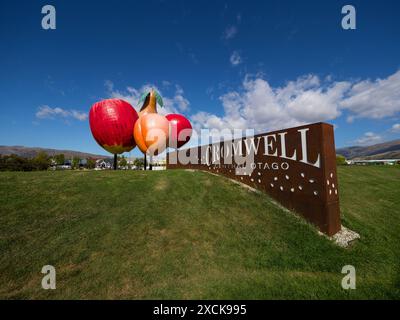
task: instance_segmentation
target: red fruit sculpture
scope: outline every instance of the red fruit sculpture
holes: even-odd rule
[[[89,117],[90,127],[94,138],[100,146],[109,152],[114,154],[114,169],[116,166],[116,155],[132,150],[136,145],[134,138],[132,134],[135,123],[138,118],[138,114],[130,104],[123,100],[119,99],[107,99],[95,103],[90,110]]]
[[[170,123],[170,131],[169,146],[173,148],[179,148],[186,144],[190,140],[192,132],[192,127],[190,122],[187,118],[182,115],[178,114],[170,114],[166,116],[166,117]]]

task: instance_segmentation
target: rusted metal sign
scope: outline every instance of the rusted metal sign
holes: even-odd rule
[[[319,227],[321,231],[331,236],[338,232],[341,227],[336,166],[336,158],[333,126],[325,123],[316,123],[257,135],[234,140],[226,141],[168,153],[167,158],[167,169],[195,169],[207,171],[231,178],[267,193],[285,207],[302,215],[305,219]]]

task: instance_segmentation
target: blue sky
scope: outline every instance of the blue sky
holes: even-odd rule
[[[25,145],[77,150],[103,154],[107,154],[92,138],[86,116],[93,103],[104,98],[121,97],[136,105],[137,98],[141,91],[150,86],[158,87],[167,103],[165,112],[179,112],[189,117],[195,128],[221,128],[234,126],[240,128],[254,128],[258,131],[266,131],[309,122],[325,121],[336,125],[335,135],[337,147],[359,144],[370,144],[400,137],[400,1],[126,1],[17,1],[0,2],[0,84],[0,145]],[[356,8],[357,30],[343,30],[341,26],[341,7],[350,3]],[[57,30],[43,30],[41,9],[47,3],[56,7]]]

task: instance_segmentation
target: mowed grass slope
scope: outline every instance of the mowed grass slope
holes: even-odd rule
[[[272,299],[400,298],[400,168],[378,167],[339,167],[339,183],[343,224],[360,233],[362,238],[349,249],[340,248],[324,237],[318,235],[316,229],[294,215],[274,205],[266,195],[252,192],[224,178],[201,172],[176,171],[132,172],[121,171],[0,173],[0,299],[89,299],[93,298],[120,299],[160,298],[165,299]],[[357,289],[346,291],[341,288],[342,267],[348,264],[355,265],[357,274]],[[45,290],[41,289],[42,266],[52,264],[57,270],[57,290]]]

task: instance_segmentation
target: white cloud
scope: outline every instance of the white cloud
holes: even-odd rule
[[[230,59],[230,63],[234,66],[239,65],[242,61],[240,54],[236,51],[235,51],[231,54]]]
[[[222,39],[228,40],[233,39],[236,35],[238,31],[237,27],[233,26],[230,26],[225,29],[222,37],[224,38]]]
[[[107,79],[104,83],[104,84],[108,91],[113,91],[114,87],[114,85],[112,81],[108,80]]]
[[[241,90],[229,92],[220,97],[224,110],[224,114],[220,117],[216,115],[200,112],[191,117],[193,121],[198,127],[209,128],[255,129],[257,131],[273,130],[318,121],[333,119],[340,115],[340,111],[338,107],[337,101],[343,97],[344,91],[348,88],[348,84],[340,82],[324,87],[317,76],[309,75],[299,78],[295,81],[288,82],[284,87],[272,88],[268,82],[261,78],[256,78],[246,77]]]
[[[163,80],[162,82],[162,86],[165,87],[169,87],[171,84],[172,83],[166,80]]]
[[[52,108],[46,105],[44,105],[39,107],[37,112],[36,113],[36,117],[40,119],[53,119],[57,118],[57,117],[66,119],[69,118],[73,118],[77,120],[82,121],[86,120],[88,116],[87,113],[75,110],[69,110],[63,109],[58,107]]]
[[[382,140],[383,140],[381,136],[372,132],[366,132],[364,135],[356,140],[355,141],[356,144],[359,145],[364,146],[376,144],[382,142]]]
[[[75,110],[71,110],[70,112],[71,112],[72,117],[78,120],[82,121],[86,120],[88,116],[87,113],[80,112]]]
[[[170,104],[168,105],[172,108],[176,107],[177,108],[181,111],[183,112],[188,110],[190,103],[184,96],[184,92],[182,88],[181,87],[177,85],[175,95],[171,98],[165,98],[164,100],[165,104]]]
[[[343,100],[341,103],[341,107],[348,110],[352,113],[349,120],[353,120],[357,118],[366,118],[379,119],[393,115],[400,111],[400,70],[385,79],[376,79],[375,81],[367,80],[360,81],[354,84],[348,94],[348,98]]]
[[[124,100],[129,102],[138,112],[141,106],[138,106],[138,102],[142,94],[147,91],[154,89],[159,92],[163,99],[164,107],[159,107],[158,112],[163,115],[166,115],[172,113],[178,113],[186,111],[189,109],[190,102],[184,97],[184,91],[180,86],[176,85],[175,88],[175,93],[172,97],[164,96],[161,91],[157,86],[150,84],[146,84],[141,87],[137,89],[133,87],[128,86],[125,91],[119,91],[114,89],[114,84],[110,81],[106,81],[105,85],[107,90],[108,95],[112,98],[116,98]]]
[[[400,123],[396,123],[398,124],[395,124],[392,126],[391,131],[396,133],[400,133]]]
[[[240,89],[228,92],[220,97],[224,112],[220,115],[213,114],[200,111],[191,117],[195,128],[221,128],[254,129],[258,132],[285,128],[315,122],[332,120],[340,117],[343,111],[347,111],[349,116],[348,120],[354,121],[358,118],[380,118],[389,117],[400,112],[400,70],[386,79],[350,81],[333,81],[332,77],[325,77],[322,81],[318,76],[310,74],[298,78],[279,87],[271,87],[268,81],[259,76],[246,76]]]

